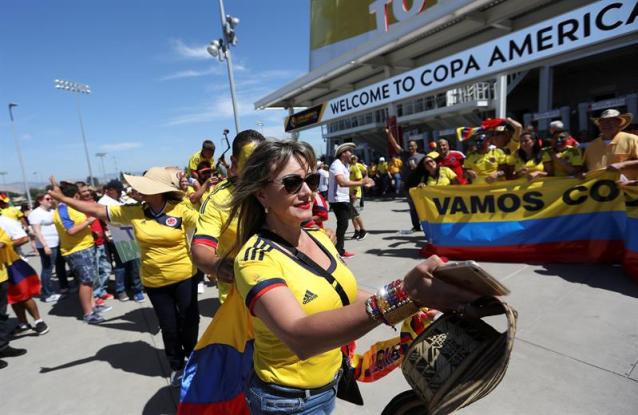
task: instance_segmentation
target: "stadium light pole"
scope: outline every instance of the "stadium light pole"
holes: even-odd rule
[[[220,15],[221,19],[223,38],[211,41],[206,49],[213,58],[217,58],[221,62],[226,60],[229,83],[234,115],[236,134],[240,132],[239,116],[236,98],[234,77],[230,47],[237,45],[237,37],[235,32],[235,28],[239,23],[239,18],[225,14],[223,0],[219,0]]]
[[[27,200],[30,208],[33,206],[31,196],[29,191],[25,169],[24,161],[22,155],[21,149],[17,135],[15,125],[15,120],[13,114],[13,108],[18,106],[12,102],[8,104],[9,113],[11,122],[11,127],[16,146],[18,158],[21,169],[22,178]]]
[[[259,129],[259,131],[263,136],[263,129],[264,123],[261,121],[257,121],[256,124]]]
[[[55,88],[66,91],[73,92],[80,94],[90,94],[91,90],[89,85],[79,83],[71,81],[61,80],[57,79],[53,82],[55,83]],[[95,186],[95,179],[93,175],[85,133],[83,121],[80,106],[79,95],[76,95],[76,105],[80,124],[81,132],[87,165],[88,167],[90,184]]]
[[[102,176],[103,180],[107,181],[106,180],[106,176],[104,164],[104,157],[108,154],[105,152],[99,152],[94,155],[99,158],[100,158],[101,162]]]

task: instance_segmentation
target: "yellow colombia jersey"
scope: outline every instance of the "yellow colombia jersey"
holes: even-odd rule
[[[520,156],[517,151],[509,156],[508,161],[508,165],[512,166],[515,173],[520,173],[524,168],[527,174],[528,173],[539,171],[544,171],[543,157],[537,162],[534,157],[528,161],[524,161]]]
[[[215,165],[215,161],[214,157],[211,157],[211,159],[205,159],[201,154],[201,150],[193,154],[190,158],[188,164],[188,173],[190,176],[193,172],[197,170],[197,168],[198,164],[202,161],[207,160],[209,161],[214,172]]]
[[[0,227],[0,243],[4,244],[4,247],[0,248],[0,284],[8,280],[8,266],[15,261],[18,257],[14,250],[10,236]]]
[[[498,166],[507,164],[507,155],[500,149],[494,148],[483,154],[477,154],[474,156],[466,158],[463,165],[465,169],[473,170],[477,173],[477,177],[473,182],[473,184],[486,184],[485,177],[490,174],[498,171]]]
[[[60,203],[54,212],[53,219],[55,226],[59,236],[59,243],[61,254],[65,256],[85,249],[92,248],[94,244],[94,239],[89,225],[74,235],[69,235],[67,231],[77,224],[81,224],[87,220],[87,216],[82,213],[63,203]]]
[[[231,200],[234,186],[234,179],[227,179],[218,184],[204,201],[201,206],[199,218],[196,231],[191,244],[207,245],[215,249],[218,257],[222,257],[228,249],[232,247],[237,237],[237,221],[235,218],[222,234],[223,227],[229,216],[230,210],[228,206]],[[220,302],[223,303],[232,285],[218,281],[219,296]]]
[[[251,312],[257,300],[273,287],[286,286],[290,289],[305,313],[309,315],[342,307],[340,297],[326,279],[312,271],[304,264],[264,236],[254,235],[243,246],[235,259],[235,277],[238,290]],[[283,343],[266,326],[259,318],[253,318],[255,345],[253,357],[255,372],[264,382],[300,388],[318,388],[332,381],[342,362],[341,352],[338,348],[301,360]],[[331,262],[328,270],[341,285],[352,303],[355,299],[357,290],[356,280],[351,272],[339,258],[337,251],[327,235],[320,231],[307,231],[329,257]]]
[[[161,213],[155,214],[145,204],[131,205],[113,205],[106,208],[109,222],[120,224],[131,224],[140,249],[141,257],[141,276],[144,285],[148,287],[159,287],[179,282],[189,278],[196,273],[196,268],[191,261],[189,246],[187,240],[187,233],[189,229],[194,229],[199,214],[181,203],[168,202]]]
[[[439,169],[439,177],[437,178],[430,176],[427,179],[427,186],[441,186],[448,185],[452,184],[452,181],[458,177],[455,172],[449,168],[442,165]]]
[[[579,167],[583,166],[585,162],[580,149],[571,147],[566,147],[563,151],[556,153],[557,157],[565,160],[574,167]],[[550,149],[546,149],[543,154],[542,161],[548,163],[553,162],[552,164],[554,172],[554,176],[559,177],[564,177],[569,175],[559,160],[553,161],[550,152],[554,150]]]
[[[391,174],[395,174],[400,172],[403,165],[403,161],[398,158],[392,158],[388,164],[388,169],[390,173]]]
[[[357,164],[351,165],[349,169],[350,171],[350,181],[358,181],[363,179],[363,173],[360,167],[358,162]],[[355,198],[361,198],[362,192],[361,186],[355,186],[350,188],[350,195]]]
[[[383,175],[387,173],[388,171],[388,163],[384,161],[385,162],[381,162],[377,165],[377,169],[378,173]]]
[[[0,209],[0,214],[4,216],[8,217],[16,221],[20,222],[21,219],[24,218],[24,213],[18,208],[14,206],[9,206],[9,207],[2,209]]]

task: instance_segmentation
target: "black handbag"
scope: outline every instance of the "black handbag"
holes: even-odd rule
[[[312,269],[318,274],[327,280],[327,281],[335,290],[339,296],[344,307],[350,304],[348,297],[343,288],[333,276],[309,257],[295,248],[287,241],[278,235],[268,230],[262,230],[260,234],[274,242],[278,243],[286,248],[299,260]],[[362,396],[356,380],[354,368],[351,366],[347,346],[345,345],[346,353],[342,352],[341,376],[338,383],[337,396],[338,398],[352,403],[358,405],[364,405]]]

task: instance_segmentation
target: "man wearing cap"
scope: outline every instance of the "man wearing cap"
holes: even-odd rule
[[[632,115],[628,113],[622,114],[617,110],[613,109],[608,109],[603,112],[599,118],[591,119],[600,131],[600,136],[591,142],[590,142],[585,151],[585,163],[589,171],[607,168],[608,170],[621,171],[628,179],[633,180],[638,179],[638,136],[621,131],[631,123]]]
[[[551,140],[551,146],[545,149],[542,154],[542,160],[544,169],[548,176],[562,177],[569,176],[575,176],[583,171],[584,165],[583,157],[579,148],[568,146],[568,134],[565,132],[561,132],[554,135]]]
[[[140,269],[139,258],[135,258],[123,263],[112,240],[110,242],[111,249],[109,250],[114,260],[115,264],[113,271],[115,278],[115,289],[117,299],[123,302],[130,300],[126,291],[126,276],[129,276],[133,290],[133,299],[137,302],[144,302],[143,286],[140,277]],[[104,187],[104,194],[98,201],[99,204],[106,206],[122,205],[126,204],[122,199],[122,194],[124,190],[123,184],[118,180],[110,180]],[[110,229],[116,228],[123,229],[122,227],[114,224],[109,224]]]
[[[214,159],[215,145],[211,140],[207,139],[203,141],[201,150],[193,154],[190,158],[188,163],[187,170],[188,177],[191,177],[197,170],[197,166],[204,160],[209,162],[211,166],[214,166]]]
[[[550,122],[549,127],[550,138],[555,139],[559,134],[564,133],[565,135],[564,141],[566,146],[571,147],[577,147],[581,144],[565,130],[563,122],[560,120],[557,120]]]
[[[350,142],[338,146],[335,153],[335,159],[332,163],[329,170],[329,175],[328,190],[329,202],[337,218],[337,227],[336,234],[337,238],[336,247],[340,255],[345,258],[354,256],[354,254],[345,250],[344,247],[345,234],[348,227],[348,222],[352,217],[353,208],[350,202],[350,187],[362,186],[371,187],[371,179],[366,178],[354,181],[349,180],[350,174],[349,167],[349,163],[353,154],[352,151],[356,146],[354,143]]]

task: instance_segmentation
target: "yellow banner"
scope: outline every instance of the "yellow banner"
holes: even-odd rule
[[[504,181],[489,185],[427,186],[423,188],[414,188],[410,190],[410,195],[414,201],[420,220],[433,224],[441,223],[519,221],[529,219],[540,219],[568,215],[606,211],[625,211],[623,192],[617,184],[618,174],[604,171],[590,173],[584,180],[573,178],[545,178],[529,182],[524,179],[513,181]]]

